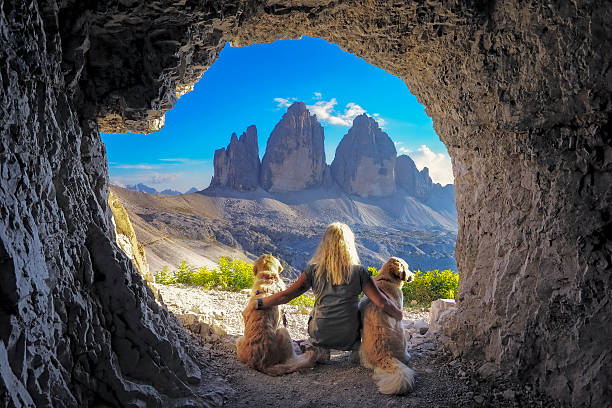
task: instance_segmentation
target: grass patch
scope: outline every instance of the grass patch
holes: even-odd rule
[[[167,265],[155,274],[155,282],[166,285],[179,284],[183,284],[203,287],[208,289],[217,288],[230,291],[238,291],[242,289],[251,288],[254,282],[254,278],[252,270],[252,265],[239,259],[233,259],[229,257],[220,257],[218,268],[210,269],[204,266],[198,267],[187,264],[185,260],[179,264],[176,270],[170,272]]]
[[[314,302],[314,297],[309,295],[305,293],[289,301],[289,304],[292,305],[297,306],[301,308],[313,308],[314,306],[315,300]]]
[[[404,305],[408,307],[419,308],[424,306],[429,307],[432,301],[439,299],[454,299],[458,290],[458,282],[459,276],[451,270],[441,270],[430,270],[432,271],[423,272],[419,270],[413,271],[415,275],[414,281],[404,284],[402,290],[404,297]],[[376,276],[379,272],[374,266],[367,269],[372,273],[372,277]]]

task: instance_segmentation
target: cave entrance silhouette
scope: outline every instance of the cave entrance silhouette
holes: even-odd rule
[[[306,35],[324,39],[402,78],[433,119],[435,128],[453,160],[459,227],[456,254],[461,283],[455,322],[448,329],[454,351],[473,358],[483,355],[486,362],[506,372],[513,373],[562,399],[580,403],[588,395],[601,395],[605,388],[598,375],[587,374],[587,367],[596,366],[601,374],[601,355],[609,362],[610,353],[601,349],[601,336],[594,335],[607,319],[600,315],[600,299],[610,297],[607,263],[597,264],[595,259],[608,259],[609,250],[594,242],[605,242],[607,206],[601,200],[611,193],[605,183],[610,171],[602,155],[608,148],[608,111],[597,106],[595,99],[609,100],[608,87],[594,68],[587,76],[581,68],[562,73],[556,68],[561,61],[574,61],[570,51],[586,38],[581,29],[602,23],[597,6],[584,13],[571,14],[547,2],[548,17],[541,21],[538,13],[513,3],[509,8],[471,5],[372,2],[352,7],[344,3],[317,5],[305,2],[287,5],[274,4],[240,16],[238,25],[221,29],[217,34],[238,46]],[[177,91],[186,88],[202,71],[196,68],[189,72],[189,64],[178,64],[183,70],[173,71]],[[601,61],[603,41],[585,49],[585,61]],[[163,112],[157,109],[137,122],[135,127],[150,127]],[[560,343],[552,340],[560,326],[573,334]],[[101,129],[113,129],[105,114],[98,115]],[[575,210],[584,219],[600,220],[592,223],[579,222]],[[563,38],[566,44],[559,48],[554,38]],[[606,89],[591,98],[590,89]],[[570,33],[566,22],[581,28]],[[539,54],[535,49],[546,49],[546,56]]]
[[[612,87],[608,50],[612,48],[611,10],[605,2],[501,1],[493,2],[418,1],[412,2],[303,0],[256,2],[131,1],[69,2],[7,0],[1,9],[0,71],[3,89],[0,119],[3,175],[1,185],[2,287],[16,287],[20,295],[6,298],[0,311],[3,333],[0,344],[1,396],[17,405],[169,405],[168,401],[203,395],[203,378],[174,322],[153,300],[127,259],[113,244],[108,200],[106,155],[98,132],[151,132],[162,126],[164,115],[214,61],[225,41],[240,45],[306,36],[321,38],[402,78],[427,110],[453,161],[459,230],[455,254],[461,279],[457,311],[445,330],[450,350],[476,362],[485,374],[503,373],[576,406],[605,406],[610,399],[612,266],[610,214],[612,168],[611,149]]]

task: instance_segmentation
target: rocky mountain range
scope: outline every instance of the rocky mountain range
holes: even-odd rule
[[[240,135],[232,134],[228,146],[214,151],[214,175],[208,188],[198,193],[173,197],[154,194],[140,187],[144,194],[112,186],[112,191],[120,198],[130,216],[138,239],[145,246],[148,261],[153,272],[166,265],[173,267],[184,259],[193,264],[212,266],[222,254],[251,260],[266,251],[284,260],[291,278],[304,267],[313,253],[327,224],[336,221],[346,222],[353,229],[362,263],[378,267],[390,256],[402,256],[412,267],[421,269],[456,268],[454,257],[457,223],[453,186],[433,183],[426,168],[419,171],[410,156],[397,155],[394,143],[373,118],[364,114],[356,117],[352,126],[339,144],[331,165],[326,164],[323,127],[301,101],[290,106],[270,135],[263,158],[259,160],[257,128],[253,125]]]
[[[252,191],[260,187],[271,193],[286,193],[322,187],[342,190],[346,194],[365,198],[391,196],[399,191],[426,204],[435,196],[436,206],[456,215],[454,208],[454,189],[452,185],[443,186],[432,182],[427,166],[420,172],[411,158],[406,155],[398,156],[393,141],[379,126],[375,119],[365,114],[355,117],[352,126],[340,142],[331,165],[327,165],[324,148],[324,130],[315,115],[311,115],[303,102],[295,102],[288,109],[270,135],[263,158],[260,163],[256,128],[253,124],[239,138],[233,133],[228,147],[217,150],[214,157],[214,174],[208,191],[226,188],[238,191]]]
[[[165,189],[161,191],[158,191],[154,188],[146,185],[142,183],[131,185],[126,185],[125,188],[129,190],[147,193],[148,194],[154,194],[175,195],[188,194],[193,193],[199,191],[197,188],[193,187],[183,193],[174,189]]]

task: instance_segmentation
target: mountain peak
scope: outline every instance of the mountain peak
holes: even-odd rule
[[[281,192],[298,191],[319,186],[323,183],[326,164],[324,146],[324,133],[323,128],[315,116],[310,114],[303,102],[294,102],[274,128],[267,142],[266,150],[262,159],[261,170],[261,186],[268,191],[275,192]]]
[[[257,130],[255,126],[251,125],[243,132],[239,138],[233,133],[227,148],[222,148],[215,151],[213,162],[214,170],[214,175],[211,181],[210,187],[229,187],[241,191],[255,190],[258,185],[260,166],[257,136]]]
[[[288,113],[296,115],[299,115],[305,112],[309,112],[304,102],[298,101],[296,101],[289,106],[287,110],[287,114]]]
[[[396,150],[393,142],[386,133],[380,129],[375,119],[365,114],[361,114],[354,118],[353,125],[342,139],[337,147],[335,156],[331,166],[332,175],[345,192],[365,197],[389,195],[395,191],[395,180]]]

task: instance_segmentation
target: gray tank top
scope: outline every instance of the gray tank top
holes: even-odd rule
[[[332,285],[327,279],[316,277],[316,265],[310,264],[304,272],[310,284],[315,296],[315,303],[310,315],[308,326],[308,332],[314,345],[342,350],[350,350],[360,339],[360,319],[358,309],[359,296],[370,275],[369,271],[361,265],[353,266],[350,279],[345,285]]]

